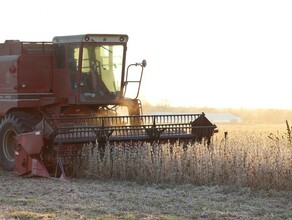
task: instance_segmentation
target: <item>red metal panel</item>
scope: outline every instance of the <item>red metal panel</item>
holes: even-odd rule
[[[50,177],[50,175],[41,159],[38,157],[36,157],[32,159],[32,165],[31,174],[35,176],[43,177],[48,178]]]
[[[0,112],[0,116],[4,116],[8,110],[12,108],[17,107],[17,102],[12,100],[8,100],[7,102],[7,99],[0,98],[0,107],[1,105]]]
[[[18,91],[16,91],[18,81],[17,83],[17,81],[18,65],[17,65],[19,57],[18,55],[12,55],[10,56],[0,56],[0,94],[14,94]]]
[[[31,157],[27,154],[23,148],[19,147],[16,149],[15,156],[15,165],[14,172],[18,175],[23,175],[28,174],[31,170],[32,165],[31,162]]]
[[[53,55],[42,55],[36,54],[38,55],[23,55],[20,60],[19,66],[18,79],[18,93],[47,93],[52,92],[52,83],[53,61]]]
[[[54,94],[57,98],[61,98],[63,104],[67,104],[68,102],[68,98],[72,97],[71,98],[70,100],[74,103],[69,103],[71,104],[75,104],[75,99],[71,86],[71,81],[67,72],[65,69],[61,69],[63,70],[58,70],[54,71],[53,76],[53,90]]]
[[[36,176],[44,177],[49,178],[50,176],[43,162],[40,158],[40,156],[41,150],[44,144],[43,140],[43,136],[41,131],[36,131],[34,132],[25,133],[21,134],[18,134],[16,138],[16,143],[17,149],[15,157],[15,172],[19,175],[29,174]]]
[[[33,132],[26,133],[20,134],[18,134],[16,140],[17,138],[17,146],[21,146],[29,155],[40,154],[42,148],[44,144],[43,140],[43,136],[41,131],[35,131]]]

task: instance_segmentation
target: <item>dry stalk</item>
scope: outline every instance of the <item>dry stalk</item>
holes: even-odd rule
[[[253,131],[239,131],[229,132],[228,138],[224,137],[224,134],[219,134],[214,139],[212,145],[208,149],[205,144],[195,143],[168,143],[164,144],[134,143],[107,144],[105,148],[104,156],[101,158],[97,147],[85,148],[83,155],[82,169],[88,176],[96,178],[134,181],[144,183],[161,183],[184,184],[209,185],[229,185],[239,187],[249,187],[265,189],[292,189],[292,163],[291,130],[287,121],[287,138],[281,136],[280,132],[275,134],[268,132],[266,134]]]

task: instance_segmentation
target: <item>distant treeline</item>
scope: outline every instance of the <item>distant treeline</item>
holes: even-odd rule
[[[246,123],[278,123],[282,124],[287,120],[292,123],[292,110],[282,109],[259,109],[237,108],[221,108],[197,107],[174,107],[167,105],[157,105],[153,106],[148,103],[143,103],[143,112],[144,114],[164,112],[167,113],[203,113],[201,112],[210,113],[230,113],[241,118],[241,122]]]

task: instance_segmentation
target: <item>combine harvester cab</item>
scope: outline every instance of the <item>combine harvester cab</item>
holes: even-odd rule
[[[203,141],[209,144],[213,135],[217,131],[216,126],[209,121],[204,114],[142,115],[142,105],[138,97],[144,69],[146,65],[145,59],[140,63],[131,64],[125,69],[128,35],[110,35],[88,34],[80,35],[55,37],[52,42],[31,42],[7,41],[0,45],[0,115],[2,119],[0,126],[0,164],[7,170],[13,170],[19,175],[32,175],[45,177],[54,176],[66,177],[65,159],[72,162],[74,158],[80,157],[83,148],[88,147],[87,143],[97,143],[101,153],[104,149],[107,143],[132,142],[157,142],[162,143],[180,141],[190,142]],[[127,94],[133,86],[137,89],[131,99]],[[118,114],[120,108],[127,109],[127,113]],[[132,70],[135,69],[133,78]]]

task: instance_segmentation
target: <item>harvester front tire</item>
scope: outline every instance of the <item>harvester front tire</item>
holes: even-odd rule
[[[18,113],[9,114],[4,117],[1,123],[0,128],[0,165],[6,170],[11,171],[14,169],[15,161],[15,153],[16,135],[21,133],[30,132],[34,130],[34,121],[31,116],[31,115],[24,113],[16,112]]]

